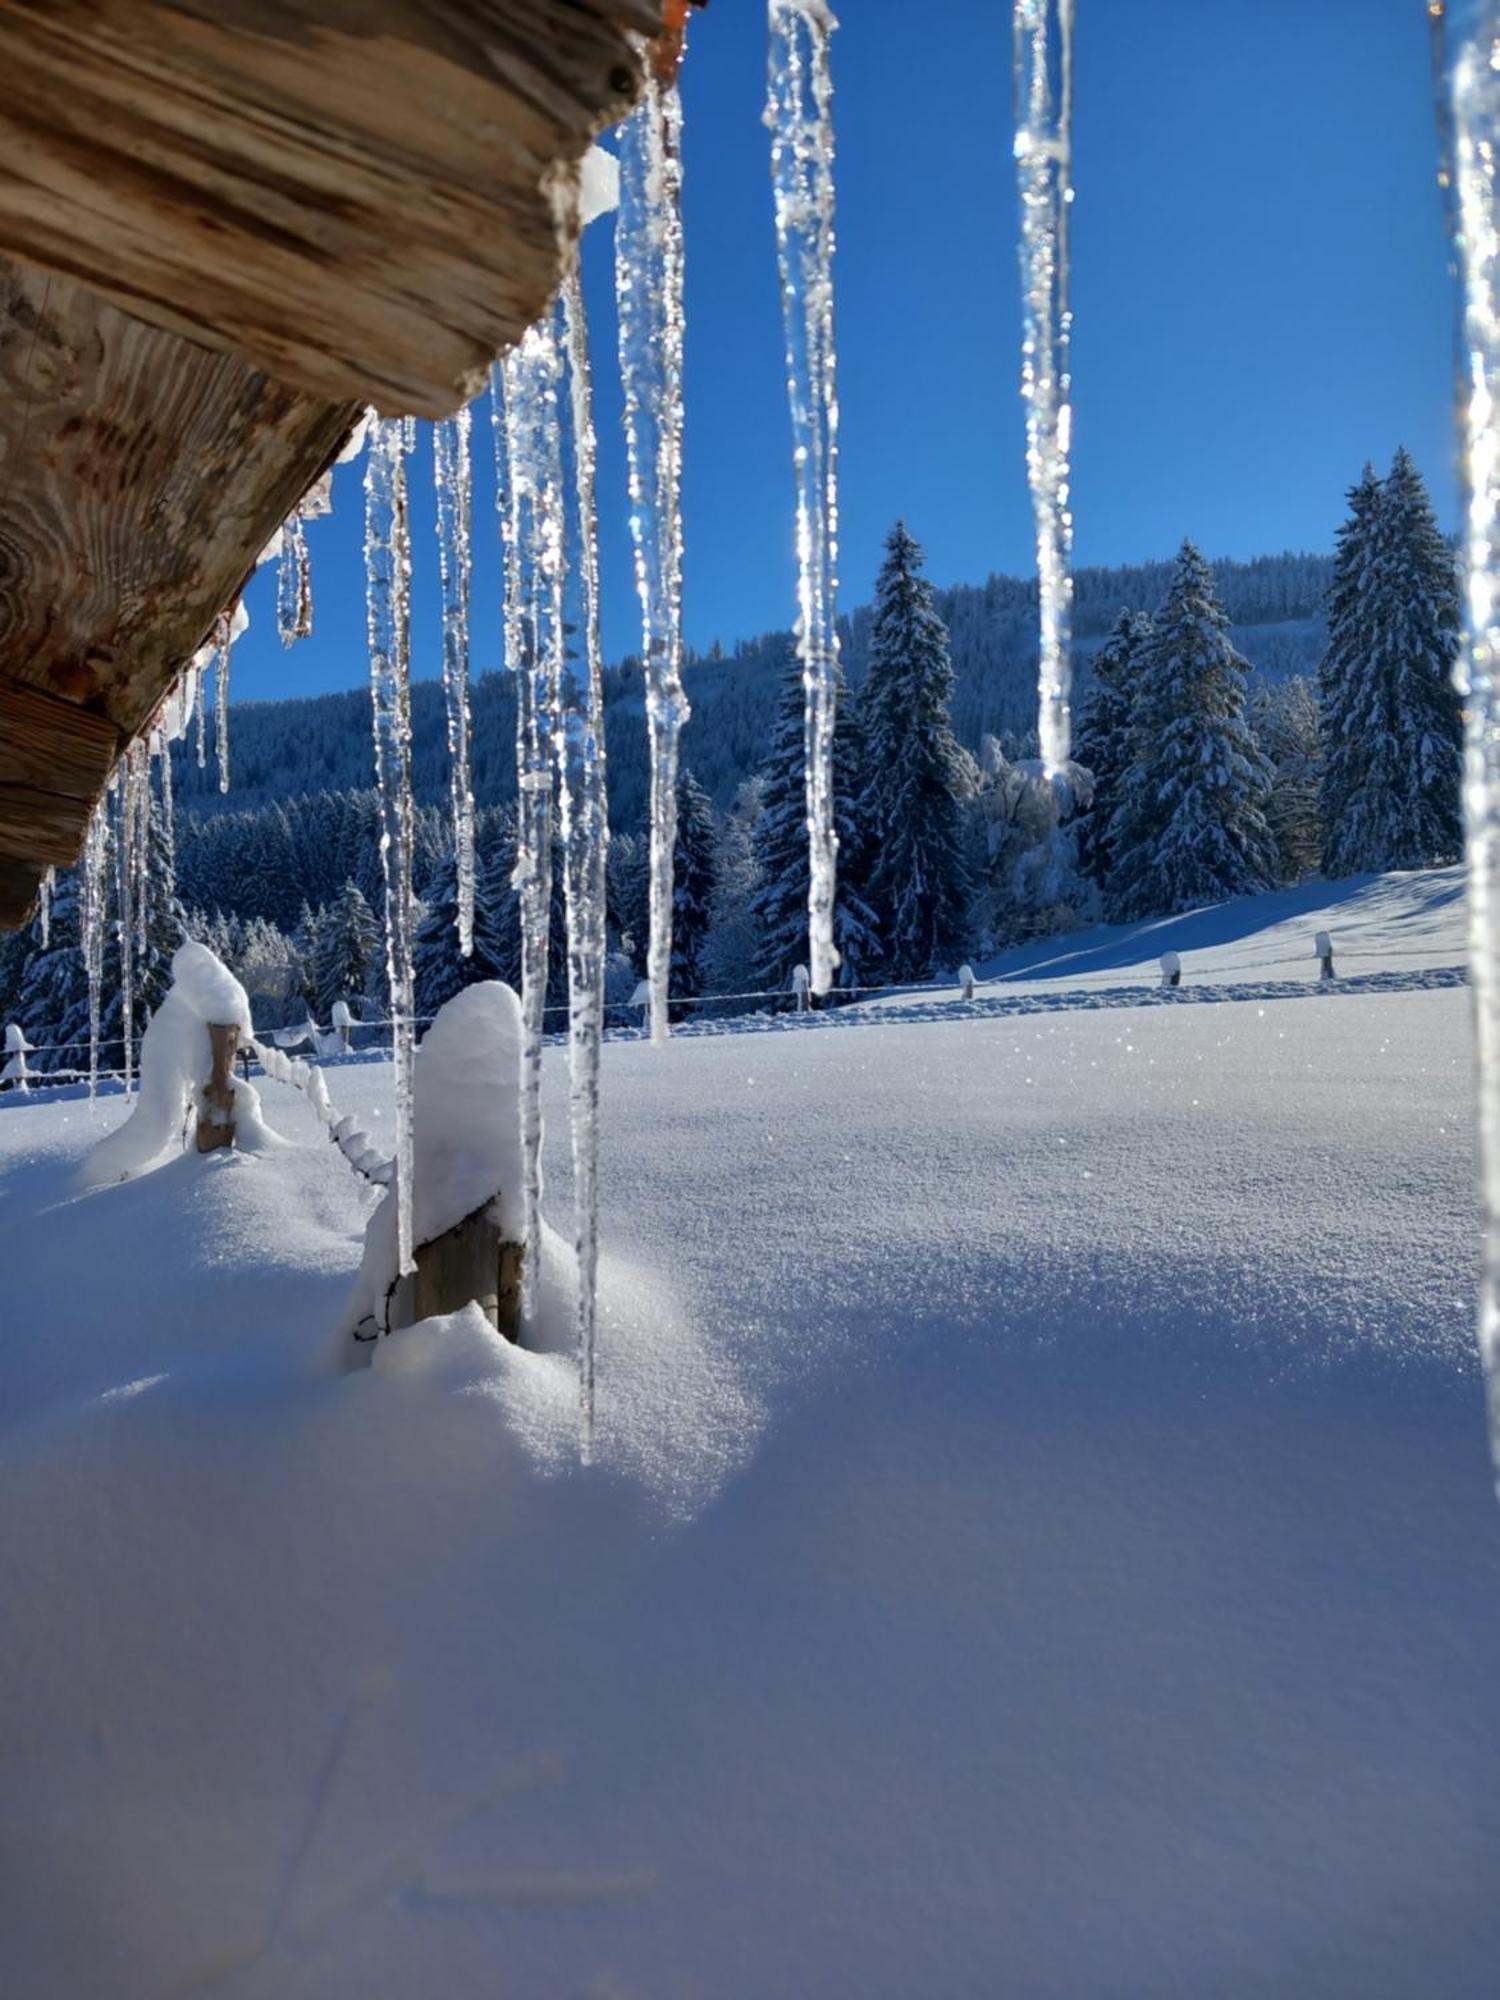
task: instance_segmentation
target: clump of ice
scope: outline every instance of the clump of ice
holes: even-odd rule
[[[82,1185],[95,1186],[132,1178],[149,1170],[169,1152],[182,1150],[195,1111],[220,1116],[200,1096],[213,1071],[209,1025],[235,1025],[247,1041],[252,1035],[249,1003],[243,987],[206,946],[189,940],[174,955],[172,985],[142,1038],[138,1098],[126,1122],[99,1142],[85,1160],[78,1174]],[[245,1079],[232,1080],[235,1147],[252,1152],[283,1143],[263,1121],[258,1093]]]

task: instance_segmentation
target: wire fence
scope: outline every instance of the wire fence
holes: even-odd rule
[[[859,1000],[887,1000],[900,1004],[926,995],[943,995],[960,1002],[965,987],[954,978],[838,987],[820,1003],[789,988],[669,995],[669,1006],[675,1010],[758,1007],[828,1014]],[[1159,956],[1154,954],[1111,966],[1072,969],[1067,953],[973,983],[975,997],[1034,987],[1061,997],[1069,991],[1119,986],[1135,977],[1152,989],[1159,983]],[[307,1044],[322,1061],[381,1052],[381,1044],[370,1037],[395,1028],[400,1017],[378,1013],[350,1023],[348,1044],[336,1051],[328,1045],[342,1036],[338,1027],[321,1028],[313,1020],[256,1030],[244,1051],[259,1060],[262,1048],[293,1049]],[[1306,951],[1266,957],[1249,953],[1243,958],[1183,958],[1182,982],[1218,979],[1261,985],[1263,970],[1316,963]],[[1451,975],[1463,969],[1444,959],[1441,944],[1358,948],[1335,941],[1335,963],[1427,959],[1431,972]],[[635,1036],[642,1030],[629,1017],[644,1017],[645,1009],[637,1003],[617,1000],[606,1005],[606,1034]],[[88,1039],[26,1044],[25,1056],[90,1055]],[[77,1064],[29,1071],[28,1080],[36,1083],[86,1080],[89,1069]],[[103,1067],[113,1050],[124,1051],[123,1035],[101,1035],[97,1044],[101,1078],[117,1072]],[[567,1022],[571,1011],[567,1001],[546,1004],[543,1017]],[[410,1024],[419,1029],[430,1025],[436,1014],[417,1014]],[[1311,972],[1306,980],[1286,984],[1317,983]],[[139,1048],[140,1033],[132,1036],[133,1050]]]

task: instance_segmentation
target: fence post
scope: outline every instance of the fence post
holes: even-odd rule
[[[208,1024],[212,1056],[211,1077],[201,1090],[195,1149],[201,1154],[217,1149],[233,1147],[235,1131],[233,1119],[234,1092],[233,1073],[239,1034],[238,1024]]]
[[[796,999],[796,1011],[800,1013],[810,1010],[811,1003],[809,970],[805,964],[799,964],[794,967],[791,978],[791,987]]]
[[[965,963],[959,968],[958,978],[962,999],[966,1002],[972,1002],[975,996],[976,976],[971,965]]]
[[[0,1084],[12,1082],[20,1093],[29,1092],[28,1069],[26,1057],[31,1048],[20,1025],[12,1022],[5,1029],[4,1052],[8,1059],[0,1073]]]
[[[343,1053],[347,1054],[352,1052],[352,1036],[353,1016],[347,1003],[341,999],[334,1002],[332,1012],[332,1026],[336,1030]]]
[[[1321,931],[1316,934],[1315,943],[1315,952],[1319,960],[1320,968],[1319,978],[1323,981],[1333,981],[1336,977],[1331,936],[1327,931]]]
[[[1167,951],[1161,955],[1160,963],[1161,973],[1161,986],[1165,989],[1177,989],[1181,982],[1181,963],[1179,954],[1174,951]]]

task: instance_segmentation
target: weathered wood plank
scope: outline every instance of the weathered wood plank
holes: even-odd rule
[[[0,783],[0,853],[49,866],[67,867],[76,859],[80,843],[79,822],[81,812],[85,829],[89,806],[31,786]]]
[[[96,715],[27,685],[0,680],[0,784],[20,784],[90,803],[107,781],[122,746],[120,733],[107,717]]]
[[[0,930],[17,930],[29,919],[35,904],[41,880],[45,870],[41,864],[22,860],[0,853]]]
[[[0,261],[0,853],[46,865],[71,865],[116,751],[148,722],[182,666],[207,636],[219,610],[237,595],[269,536],[340,446],[359,409],[306,396],[236,360],[143,324],[80,286]],[[17,888],[0,908],[0,924],[14,925],[30,905]]]
[[[262,369],[327,400],[370,400],[390,413],[447,414],[476,390],[491,359],[536,319],[555,290],[576,230],[576,167],[593,133],[628,109],[639,89],[639,63],[629,33],[655,34],[667,0],[48,0],[0,0],[0,251],[86,284],[150,323],[247,357]]]

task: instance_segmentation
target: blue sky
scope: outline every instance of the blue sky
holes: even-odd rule
[[[1408,0],[1080,0],[1076,50],[1074,262],[1077,561],[1104,564],[1166,554],[1188,533],[1214,556],[1328,546],[1360,464],[1406,442],[1429,478],[1444,523],[1456,524],[1451,397],[1452,317],[1437,193],[1425,9]],[[834,51],[839,158],[838,304],[842,419],[842,604],[868,599],[885,530],[906,516],[939,583],[1030,569],[1031,549],[1017,384],[1018,322],[1008,9],[1001,0],[846,0]],[[689,642],[701,648],[789,624],[793,605],[790,462],[763,106],[766,27],[759,0],[716,0],[695,22],[684,78],[688,293],[685,613]],[[360,468],[339,472],[335,516],[311,526],[317,631],[286,654],[276,641],[270,571],[251,586],[252,629],[234,655],[238,700],[346,687],[364,679]],[[611,659],[639,644],[625,518],[608,223],[592,230],[585,260],[599,394],[605,634]],[[499,597],[486,414],[477,430],[475,672],[499,665]],[[438,670],[437,583],[431,535],[430,448],[416,460],[415,671]]]

